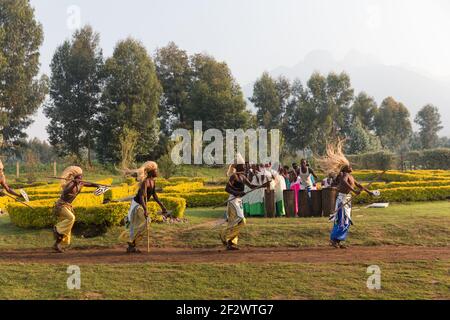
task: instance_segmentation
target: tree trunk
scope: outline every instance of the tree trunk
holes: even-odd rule
[[[92,167],[91,154],[91,150],[90,135],[88,135],[88,141],[87,145],[88,153],[88,164],[91,169]]]

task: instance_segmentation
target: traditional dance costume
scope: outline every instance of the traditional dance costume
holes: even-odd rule
[[[136,196],[132,199],[127,217],[125,218],[125,222],[126,230],[119,236],[119,240],[128,243],[131,247],[136,247],[148,231],[148,225],[151,221],[150,217],[146,218],[144,212],[144,205],[146,204],[141,203],[143,196],[145,202],[149,201],[151,197],[155,192],[155,187],[151,188],[146,188],[144,189],[140,188]],[[144,194],[144,190],[146,190],[146,194]]]
[[[275,200],[276,212],[276,216],[281,217],[279,216],[284,216],[286,215],[285,211],[284,202],[284,195],[283,193],[285,189],[286,191],[286,185],[284,177],[277,173],[274,173],[275,179]]]
[[[243,206],[244,215],[247,216],[251,215],[250,214],[250,204],[251,194],[247,194],[242,198]],[[245,184],[244,191],[246,193],[248,193],[251,189],[246,185]]]
[[[264,216],[265,212],[264,203],[264,190],[265,189],[261,188],[249,194],[249,216]],[[260,171],[257,174],[253,176],[253,178],[251,182],[253,185],[260,186],[263,184],[263,175]]]
[[[330,218],[334,222],[334,226],[331,232],[330,240],[334,241],[346,241],[348,233],[351,223],[351,212],[352,208],[351,201],[352,196],[349,194],[339,193],[337,198],[336,205],[336,210],[339,210]]]
[[[226,213],[227,219],[227,224],[226,228],[222,230],[221,234],[221,238],[224,245],[228,245],[231,244],[235,246],[238,244],[238,239],[241,228],[246,225],[246,220],[244,215],[242,202],[242,198],[234,195],[230,195]],[[238,191],[244,191],[244,185],[241,181],[236,181],[233,186],[234,189]]]
[[[119,238],[122,242],[132,243],[136,246],[142,239],[147,231],[147,223],[150,223],[146,219],[144,214],[144,210],[142,206],[134,199],[131,202],[130,208],[127,216],[125,219],[125,226],[127,230],[123,231]]]
[[[76,219],[73,208],[72,203],[81,191],[82,187],[80,186],[75,189],[73,193],[62,194],[60,198],[55,204],[53,211],[54,215],[56,216],[57,222],[54,228],[55,233],[59,239],[61,244],[66,245],[70,245],[71,241],[71,232]]]
[[[230,196],[227,209],[227,223],[228,221],[227,227],[223,230],[221,234],[222,242],[225,244],[231,243],[236,246],[238,243],[239,234],[242,227],[244,227],[246,223],[246,220],[244,216],[242,204],[242,199],[238,197],[235,198],[232,194]]]

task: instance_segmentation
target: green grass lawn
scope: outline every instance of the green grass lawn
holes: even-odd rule
[[[353,216],[355,224],[351,229],[348,244],[353,245],[409,245],[432,246],[449,246],[450,230],[450,202],[432,202],[428,203],[394,204],[386,209],[362,209],[354,211]],[[250,218],[247,225],[243,230],[240,245],[245,246],[267,247],[286,246],[293,247],[310,246],[327,246],[331,225],[326,218],[310,218],[296,219],[278,218],[274,219]],[[195,227],[209,221],[213,221],[223,216],[225,209],[196,209],[187,209],[186,214],[189,223],[169,224],[152,224],[151,238],[152,246],[167,247],[214,247],[220,245],[218,234],[219,229],[213,229],[209,226]],[[51,230],[27,230],[18,228],[10,223],[8,216],[0,216],[0,250],[27,248],[41,248],[51,246],[53,240]],[[110,246],[118,244],[117,238],[123,229],[119,227],[113,227],[103,236],[87,239],[75,236],[73,240],[73,247],[96,246]]]
[[[366,285],[369,274],[366,273],[368,265],[360,263],[348,264],[245,264],[232,265],[206,264],[171,264],[155,265],[149,264],[127,265],[81,265],[81,290],[68,290],[66,285],[67,277],[67,266],[55,265],[1,265],[0,288],[0,299],[450,299],[450,286],[448,274],[448,263],[439,261],[425,262],[410,262],[379,264],[381,271],[381,290],[369,290]]]
[[[0,264],[0,299],[450,299],[449,261],[439,259],[426,261],[380,262],[382,290],[369,290],[366,286],[368,265],[361,261],[350,263],[250,263],[232,264],[204,263],[182,264],[147,264],[81,265],[81,290],[68,290],[66,286],[68,266],[47,264]],[[362,209],[353,213],[355,225],[350,232],[349,245],[389,245],[449,246],[450,229],[450,202],[434,202],[429,203],[394,204],[387,209]],[[281,218],[273,219],[251,218],[242,233],[241,245],[264,247],[288,246],[295,247],[327,246],[331,225],[326,218],[287,219]],[[152,245],[165,247],[211,247],[220,246],[216,230],[196,227],[223,217],[224,208],[215,210],[209,209],[189,209],[186,213],[189,222],[171,225],[161,224],[152,226]],[[0,216],[0,251],[24,248],[43,248],[51,246],[53,240],[50,230],[26,230],[15,227],[10,222],[8,216]],[[104,236],[88,239],[74,237],[73,247],[102,246],[118,245],[117,237],[123,228],[111,228]]]

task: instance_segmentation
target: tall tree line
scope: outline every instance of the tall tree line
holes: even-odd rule
[[[35,19],[34,11],[27,0],[17,0],[15,1],[0,1],[0,146],[3,153],[14,151],[21,141],[26,138],[25,130],[32,122],[31,117],[37,110],[43,101],[47,92],[47,77],[43,76],[39,77],[39,49],[43,41],[43,32],[41,24]]]
[[[343,137],[348,138],[347,153],[357,153],[386,149],[396,151],[450,146],[449,139],[439,138],[438,133],[442,128],[438,107],[429,104],[423,107],[413,120],[419,127],[419,132],[413,132],[408,109],[404,104],[389,96],[378,106],[375,100],[365,92],[355,93],[349,77],[346,73],[324,75],[314,72],[305,84],[298,80],[291,81],[284,77],[273,78],[267,71],[256,80],[251,100],[256,110],[255,114],[249,111],[241,89],[227,64],[203,53],[190,55],[172,42],[150,54],[139,41],[129,38],[118,42],[111,57],[104,58],[100,43],[100,35],[89,26],[83,27],[56,48],[51,64],[51,77],[39,76],[39,49],[43,41],[42,27],[36,19],[28,0],[0,1],[0,146],[3,152],[15,152],[27,144],[25,130],[31,123],[31,117],[49,94],[43,110],[50,120],[48,128],[49,140],[58,156],[70,155],[90,162],[95,158],[104,163],[126,163],[160,157],[167,152],[170,134],[177,128],[192,130],[194,120],[202,120],[204,129],[254,128],[279,129],[283,132],[282,146],[289,151],[306,150],[322,153],[327,142]],[[47,147],[34,140],[33,149],[42,151],[44,159],[54,157]]]
[[[439,139],[438,132],[442,129],[439,111],[434,105],[427,105],[419,111],[414,121],[419,125],[419,132],[413,132],[408,108],[402,103],[397,101],[392,97],[388,97],[378,106],[374,98],[364,92],[360,92],[355,96],[349,76],[344,72],[339,74],[331,73],[325,76],[319,73],[313,73],[304,86],[298,78],[291,83],[283,77],[273,78],[266,72],[255,81],[253,95],[250,100],[255,106],[258,125],[268,128],[276,128],[282,131],[286,148],[291,151],[310,150],[316,153],[322,153],[327,143],[342,138],[347,138],[347,152],[353,154],[376,151],[385,149],[397,152],[407,149],[414,149],[433,148],[446,145],[447,139]]]
[[[216,128],[224,130],[231,128],[246,128],[252,125],[253,117],[246,107],[246,103],[242,92],[226,63],[218,61],[206,54],[189,55],[173,43],[157,50],[153,58],[139,41],[131,38],[121,41],[116,45],[112,57],[104,60],[99,44],[99,34],[93,31],[89,25],[75,32],[71,40],[67,40],[56,50],[51,65],[50,98],[44,109],[51,121],[47,129],[50,136],[50,141],[60,156],[75,155],[81,160],[87,151],[87,158],[91,160],[91,150],[95,150],[97,158],[101,163],[113,163],[145,160],[151,158],[157,158],[167,152],[168,139],[174,129],[180,128],[193,129],[193,121],[203,121],[203,129]]]

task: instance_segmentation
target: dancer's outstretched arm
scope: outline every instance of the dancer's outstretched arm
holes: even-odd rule
[[[20,198],[23,198],[23,196],[14,191],[12,188],[11,189],[7,183],[5,178],[4,178],[0,180],[0,184],[6,192]]]

